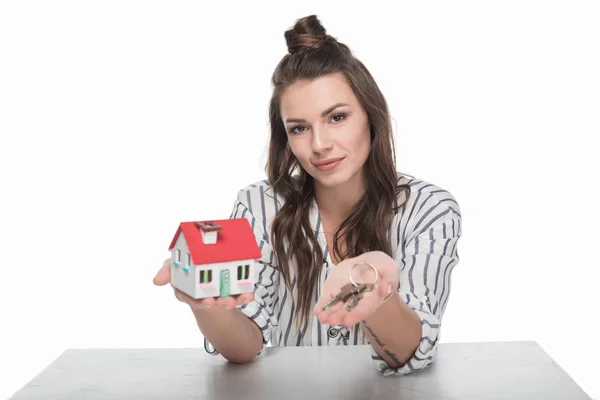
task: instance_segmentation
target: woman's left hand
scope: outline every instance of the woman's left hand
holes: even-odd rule
[[[343,260],[335,266],[334,271],[325,283],[321,296],[314,309],[314,313],[322,324],[327,324],[331,326],[342,325],[349,327],[369,317],[386,299],[391,292],[396,290],[399,277],[399,267],[396,261],[382,251],[372,251],[353,258]],[[350,272],[355,283],[372,283],[376,282],[372,291],[364,292],[359,300],[351,311],[347,311],[346,307],[350,298],[345,302],[339,302],[323,310],[323,306],[337,295],[346,284],[353,283],[350,279]],[[372,265],[377,271],[377,278],[375,271],[367,264],[355,264],[365,262]]]

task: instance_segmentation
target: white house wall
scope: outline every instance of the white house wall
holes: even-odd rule
[[[232,295],[255,291],[254,290],[254,285],[237,285],[237,269],[239,265],[249,265],[249,280],[256,281],[255,276],[255,260],[251,259],[228,262],[200,265],[195,267],[195,282],[197,283],[195,291],[195,298],[214,297],[220,296],[220,277],[221,271],[229,269],[230,273],[230,292]],[[209,288],[203,287],[200,283],[200,272],[208,269],[212,269],[212,281],[213,287]]]
[[[181,253],[180,267],[171,266],[171,283],[172,285],[190,296],[195,297],[195,280],[189,278],[193,278],[194,272],[194,266],[189,266],[189,272],[185,272],[182,267],[187,266],[187,254],[189,253],[189,249],[185,240],[183,233],[181,233],[178,238],[172,250],[171,255],[173,262],[175,259],[175,250],[179,249]]]

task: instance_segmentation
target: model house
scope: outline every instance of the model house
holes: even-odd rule
[[[171,271],[171,284],[175,287],[194,298],[229,296],[249,292],[253,292],[255,280],[253,276],[254,264],[262,255],[251,227],[246,217],[222,220],[181,222],[175,234],[169,247],[172,262]]]

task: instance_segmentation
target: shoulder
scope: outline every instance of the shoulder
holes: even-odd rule
[[[272,186],[266,179],[253,182],[239,189],[237,193],[237,200],[245,206],[252,212],[261,212],[265,213],[273,211],[281,206],[282,202],[281,196],[276,196]]]
[[[256,181],[241,188],[237,191],[235,206],[245,208],[245,211],[259,223],[264,232],[268,232],[270,228],[273,218],[282,205],[284,200],[281,196],[277,196],[268,180],[264,180]]]
[[[421,233],[435,223],[452,223],[459,227],[461,220],[461,211],[460,206],[455,196],[446,188],[432,182],[413,177],[399,176],[399,184],[404,186],[409,190],[400,192],[398,199],[399,205],[404,202],[404,206],[400,212],[401,216],[401,224],[416,235]]]

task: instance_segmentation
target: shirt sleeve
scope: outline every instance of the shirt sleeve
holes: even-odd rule
[[[440,337],[441,321],[449,298],[451,275],[454,268],[459,262],[457,243],[462,233],[460,209],[455,201],[451,202],[441,202],[426,214],[417,218],[412,234],[407,238],[404,246],[400,245],[395,258],[401,269],[398,291],[402,300],[417,313],[421,320],[422,334],[420,344],[411,358],[403,365],[398,368],[392,368],[371,348],[371,355],[379,371],[384,375],[405,375],[426,368],[434,362]],[[402,238],[402,232],[398,232],[398,237]]]
[[[249,210],[248,206],[242,199],[242,192],[240,192],[234,203],[230,218],[247,218],[253,231],[262,255],[257,261],[253,274],[255,279],[254,292],[254,300],[244,305],[236,306],[240,311],[257,324],[262,333],[263,339],[263,346],[259,354],[260,355],[270,340],[274,329],[278,324],[273,305],[277,303],[277,284],[280,274],[278,269],[273,264],[273,251],[268,238],[259,222]],[[219,354],[205,338],[204,343],[205,350],[211,354],[215,355]]]

